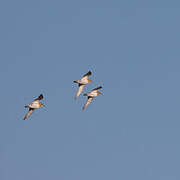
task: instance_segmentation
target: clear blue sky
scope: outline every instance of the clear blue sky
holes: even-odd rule
[[[179,48],[180,42],[180,1],[154,0],[150,1],[134,0],[111,1],[101,0],[82,1],[78,0],[50,0],[34,0],[30,1],[18,0],[7,1],[3,0],[0,3],[0,86],[1,97],[0,104],[1,111],[0,118],[0,180],[7,180],[107,180],[180,180],[180,174],[180,80],[180,52]],[[93,83],[89,84],[84,93],[99,85],[103,86],[102,91],[104,95],[96,98],[89,106],[86,111],[82,111],[82,107],[86,99],[82,96],[75,102],[74,97],[77,86],[73,84],[73,80],[77,79],[91,69]],[[26,121],[22,120],[26,112],[24,105],[29,103],[41,93],[45,94],[43,101],[47,107],[38,110]]]

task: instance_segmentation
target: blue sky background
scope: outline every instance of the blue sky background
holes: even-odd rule
[[[180,180],[180,143],[179,139],[180,135],[180,53],[179,49],[180,41],[180,2],[163,0],[141,1],[135,0],[109,1],[105,0],[79,1],[37,0],[27,1],[21,0],[9,1],[1,0],[0,5],[0,83],[1,100],[0,105],[1,110],[0,119],[0,180],[9,180],[92,180]],[[82,111],[82,107],[86,100],[82,95],[77,101],[73,99],[78,86],[72,84],[73,80],[78,79],[90,69],[93,73],[91,78],[94,82],[87,86],[84,93],[99,85],[103,86],[102,91],[104,95],[96,98],[86,111]],[[45,94],[43,101],[47,107],[38,110],[26,121],[22,120],[26,112],[24,105],[29,103],[41,93]]]

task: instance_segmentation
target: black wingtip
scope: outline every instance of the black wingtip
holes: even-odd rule
[[[98,90],[102,88],[102,86],[99,86],[96,88],[92,90]]]
[[[86,74],[91,75],[92,75],[92,72],[90,71]]]
[[[88,76],[90,76],[92,74],[90,70],[89,72],[84,75],[83,77]]]
[[[39,97],[40,100],[43,99],[43,94],[40,94]]]

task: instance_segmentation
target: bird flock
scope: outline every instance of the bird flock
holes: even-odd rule
[[[41,101],[43,98],[43,94],[40,94],[38,98],[34,99],[32,103],[24,106],[26,107],[24,108],[29,108],[29,109],[25,116],[24,115],[24,120],[25,120],[30,117],[30,116],[35,110],[40,108],[44,106],[45,106]],[[73,80],[75,81],[73,82],[78,84],[78,89],[75,96],[75,99],[77,99],[83,91],[84,87],[91,82],[93,81],[88,77],[92,75],[91,71],[90,71],[84,75],[83,76],[80,80]],[[103,93],[99,92],[101,91],[97,91],[103,87],[101,86],[99,86],[89,92],[84,94],[84,96],[87,96],[87,100],[83,107],[83,110],[85,110],[90,103],[91,103],[94,98]]]

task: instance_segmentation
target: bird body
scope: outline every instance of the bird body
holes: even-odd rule
[[[96,91],[93,91],[88,93],[84,96],[92,97],[95,97],[99,95],[100,92]]]
[[[92,82],[92,80],[87,78],[89,77],[87,76],[83,77],[82,79],[74,81],[76,83],[83,85],[85,85],[91,82]]]
[[[80,80],[75,80],[74,83],[78,83],[79,87],[77,93],[76,91],[75,99],[77,99],[77,98],[82,92],[85,86],[86,85],[90,83],[91,82],[93,81],[90,79],[89,78],[90,75],[92,74],[90,70],[89,72],[84,75]]]
[[[42,94],[37,98],[32,102],[32,103],[25,106],[25,108],[29,108],[29,110],[25,116],[24,119],[25,120],[33,113],[35,109],[39,109],[41,107],[45,105],[41,102],[40,101],[42,98],[43,100],[43,95]]]
[[[100,86],[96,88],[91,91],[91,92],[85,94],[83,95],[88,97],[88,98],[84,106],[83,105],[83,110],[86,109],[87,106],[91,103],[94,98],[101,94],[102,94],[102,93],[98,91],[98,90],[102,88],[101,86]]]
[[[26,108],[30,108],[37,109],[43,106],[45,104],[42,103],[38,100],[34,101],[32,103],[25,106]]]

